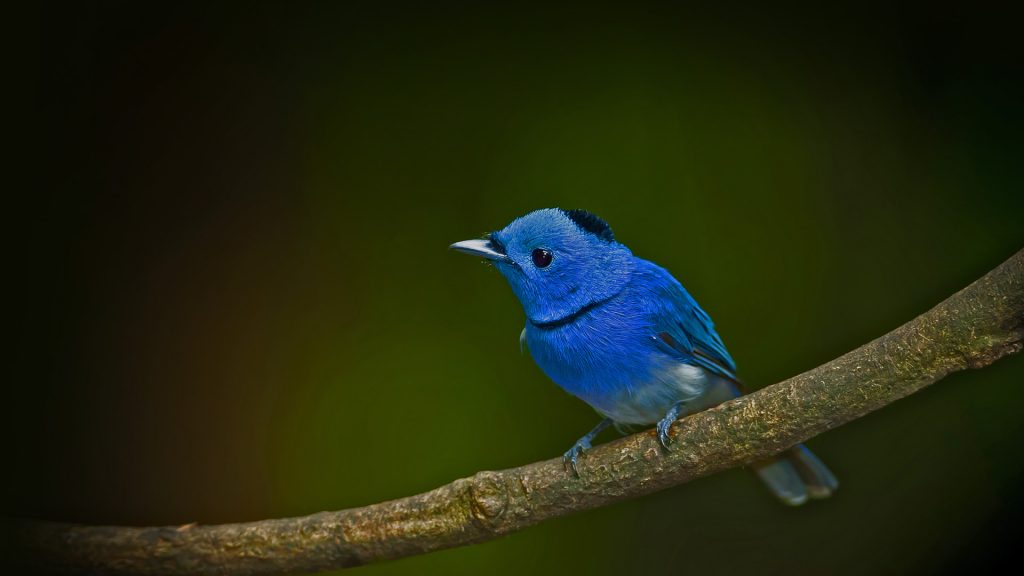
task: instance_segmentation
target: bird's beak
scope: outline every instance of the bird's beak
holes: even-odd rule
[[[505,254],[496,250],[489,239],[474,239],[453,243],[449,248],[460,252],[485,258],[489,260],[498,261],[510,261],[509,257]]]

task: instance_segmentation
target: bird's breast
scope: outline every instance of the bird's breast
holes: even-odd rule
[[[529,322],[526,332],[530,353],[538,365],[552,380],[571,393],[585,399],[597,393],[618,389],[631,380],[644,377],[648,369],[650,348],[642,340],[639,329],[624,318],[609,318],[603,309],[589,312],[576,318],[573,322],[553,327],[538,326]]]
[[[675,402],[700,396],[708,383],[705,372],[697,367],[682,363],[661,351],[650,338],[653,328],[649,319],[616,301],[580,316],[570,323],[552,328],[545,328],[527,323],[526,338],[531,355],[542,370],[563,389],[585,401],[599,412],[621,423],[645,424],[658,421]]]

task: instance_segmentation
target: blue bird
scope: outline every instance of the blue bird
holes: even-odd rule
[[[482,239],[457,242],[450,248],[489,260],[506,279],[525,310],[526,323],[520,337],[543,372],[565,390],[593,407],[604,419],[565,453],[563,460],[578,475],[578,460],[599,433],[609,426],[656,425],[658,441],[668,450],[671,424],[681,416],[713,406],[744,393],[736,375],[736,366],[708,315],[666,269],[633,255],[629,248],[616,241],[609,225],[591,212],[556,209],[535,210]],[[752,466],[764,483],[785,504],[800,505],[808,499],[828,497],[838,486],[838,481],[825,465],[801,444],[781,455]]]

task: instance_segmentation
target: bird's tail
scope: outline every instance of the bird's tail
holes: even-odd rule
[[[797,506],[806,502],[808,498],[819,499],[829,497],[838,487],[838,481],[832,472],[808,449],[802,444],[798,444],[789,450],[775,457],[756,463],[752,467],[768,488],[785,504]]]
[[[838,480],[823,462],[801,443],[782,453],[751,465],[754,470],[769,489],[784,503],[795,506],[803,504],[810,498],[820,499],[829,497],[838,487]],[[704,397],[707,404],[697,409],[702,409],[750,392],[738,380],[731,378],[720,378],[707,389]]]

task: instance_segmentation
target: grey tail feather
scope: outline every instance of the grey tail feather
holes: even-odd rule
[[[797,469],[807,487],[809,496],[816,499],[827,498],[838,489],[839,481],[820,459],[802,444],[798,444],[787,452],[787,457]]]
[[[766,485],[783,503],[794,506],[798,506],[806,502],[808,498],[827,498],[838,488],[838,481],[829,469],[811,452],[801,443],[786,452],[776,457],[754,464],[753,468]]]
[[[784,503],[793,506],[798,506],[806,502],[808,498],[808,491],[801,477],[792,463],[787,458],[777,457],[757,463],[752,466],[761,479],[773,494]]]

